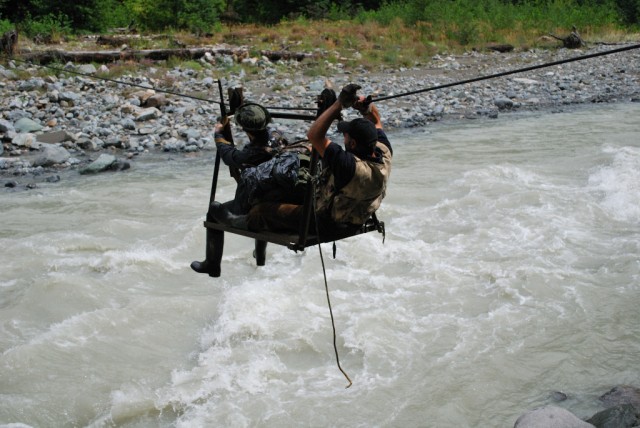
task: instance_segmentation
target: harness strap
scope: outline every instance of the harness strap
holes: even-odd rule
[[[383,238],[383,244],[384,244],[386,236],[385,225],[379,221],[377,217],[375,212],[371,214],[371,218],[377,231],[382,234]]]

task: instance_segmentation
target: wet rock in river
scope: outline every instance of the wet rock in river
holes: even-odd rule
[[[79,170],[79,174],[92,174],[108,170],[116,163],[117,159],[114,155],[107,154],[103,153],[95,160],[91,163],[85,167]]]
[[[613,388],[608,392],[602,395],[599,399],[605,404],[609,406],[615,406],[625,404],[630,404],[634,406],[640,411],[640,389],[632,386],[624,385],[620,385]]]
[[[593,425],[582,420],[567,410],[559,407],[550,405],[532,410],[519,417],[515,423],[514,428],[593,428]]]
[[[496,98],[494,101],[495,106],[500,110],[509,110],[513,108],[514,104],[512,100],[508,98],[503,97],[501,98]]]
[[[625,404],[602,410],[604,411],[599,412],[586,421],[597,428],[628,428],[637,427],[640,422],[640,416],[633,405],[629,404]]]

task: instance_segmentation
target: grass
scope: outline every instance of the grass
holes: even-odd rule
[[[540,29],[519,21],[497,28],[495,23],[477,20],[442,22],[416,22],[409,26],[399,18],[390,18],[386,26],[371,20],[337,20],[311,21],[304,19],[285,21],[273,26],[244,25],[220,26],[214,34],[208,37],[197,37],[192,34],[183,32],[172,32],[166,37],[153,37],[144,34],[132,39],[131,47],[135,49],[151,49],[174,48],[177,41],[190,47],[226,44],[246,47],[252,56],[257,57],[264,50],[300,52],[311,52],[317,55],[316,59],[301,61],[300,68],[306,76],[329,76],[337,70],[336,64],[340,63],[346,69],[363,68],[367,70],[375,70],[387,67],[407,67],[428,63],[435,54],[455,54],[472,50],[482,50],[486,45],[494,43],[511,44],[519,51],[537,47],[551,49],[562,46],[560,42],[546,37],[550,32],[562,37],[570,33],[571,28],[556,26]],[[578,28],[583,39],[589,42],[603,42],[638,41],[640,36],[610,24]],[[112,78],[134,73],[151,65],[147,62],[129,62],[110,64],[108,75],[102,76]],[[197,61],[172,58],[164,63],[153,63],[153,67],[191,69],[199,74],[207,65]],[[235,63],[226,65],[214,64],[215,69],[222,69],[227,73],[236,73],[243,69],[248,79],[260,77],[260,67],[248,64]],[[72,37],[68,45],[55,47],[70,50],[96,50],[95,42],[79,37]],[[21,47],[40,48],[28,40],[20,40]],[[111,47],[99,47],[99,49],[115,49]],[[164,71],[158,71],[161,80]]]

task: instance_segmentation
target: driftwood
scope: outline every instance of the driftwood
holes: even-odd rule
[[[14,29],[3,34],[0,40],[0,53],[1,53],[9,57],[11,57],[15,54],[17,50],[18,40],[18,32]]]
[[[172,36],[166,35],[148,36],[144,37],[139,35],[128,35],[123,36],[119,35],[111,36],[113,35],[99,35],[95,40],[96,45],[106,45],[114,47],[131,46],[143,40],[168,39]],[[183,49],[187,47],[187,45],[176,38],[169,39],[170,46]]]
[[[558,40],[562,41],[564,47],[570,49],[576,49],[587,45],[582,39],[578,33],[575,25],[572,32],[568,36],[564,37],[559,37],[553,34],[548,34],[552,37]]]
[[[135,22],[133,19],[127,27],[114,28],[109,31],[122,34],[129,34],[136,33],[137,31],[135,27]]]
[[[509,44],[492,44],[486,46],[486,49],[502,53],[510,52],[514,50],[514,46]]]
[[[107,63],[124,60],[140,60],[144,59],[156,61],[172,58],[189,59],[198,59],[207,54],[233,56],[237,61],[248,57],[248,48],[189,48],[187,49],[163,49],[135,50],[131,49],[104,51],[73,51],[51,50],[37,52],[25,53],[21,56],[25,60],[46,64],[53,62],[96,63]],[[302,53],[296,53],[285,51],[264,51],[259,53],[272,61],[293,59],[299,61],[309,58],[314,58],[314,54]]]
[[[133,39],[130,37],[122,36],[118,36],[100,35],[96,40],[96,44],[101,45],[107,45],[117,47],[124,45],[130,45]]]

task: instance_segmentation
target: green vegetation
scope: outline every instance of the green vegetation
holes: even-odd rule
[[[54,0],[0,0],[0,31],[18,28],[22,40],[31,40],[37,43],[54,43],[75,38],[85,33],[108,33],[113,29],[127,28],[143,34],[162,32],[171,36],[164,38],[132,38],[128,44],[133,49],[175,47],[175,42],[189,46],[222,43],[248,46],[251,56],[258,56],[261,50],[309,51],[319,53],[323,60],[308,65],[304,73],[322,75],[339,63],[348,67],[362,65],[369,68],[382,64],[409,66],[419,62],[426,62],[433,54],[444,51],[462,51],[492,43],[507,43],[519,48],[542,46],[557,46],[559,42],[543,37],[550,33],[565,37],[575,25],[584,40],[609,42],[635,40],[640,29],[640,0],[311,0],[76,0],[69,2]],[[249,65],[243,65],[249,75],[257,71]],[[188,66],[197,70],[197,62]]]
[[[89,32],[104,32],[111,28],[126,27],[133,23],[139,31],[187,30],[200,35],[218,30],[221,21],[249,24],[270,25],[301,19],[315,21],[354,21],[359,23],[372,22],[385,26],[393,25],[399,20],[410,27],[419,23],[429,23],[430,31],[457,38],[463,44],[494,30],[569,28],[574,25],[578,28],[612,26],[638,26],[640,22],[640,0],[345,0],[341,1],[333,0],[75,0],[71,2],[55,0],[0,0],[0,19],[15,23],[31,38],[41,32],[65,32],[71,30],[78,33]]]

